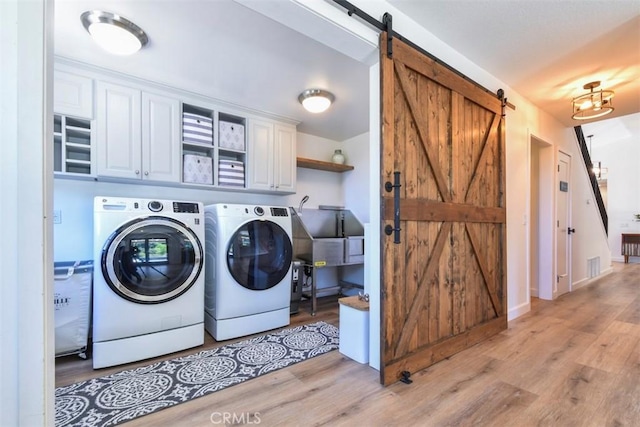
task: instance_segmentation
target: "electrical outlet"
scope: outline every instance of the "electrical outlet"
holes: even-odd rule
[[[56,224],[61,224],[62,220],[61,214],[61,210],[54,210],[53,213],[53,223]]]

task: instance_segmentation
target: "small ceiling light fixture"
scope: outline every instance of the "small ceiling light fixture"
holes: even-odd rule
[[[142,29],[127,19],[119,15],[113,13],[96,10],[84,12],[81,16],[81,20],[84,27],[96,42],[101,47],[111,53],[119,55],[129,55],[136,52],[148,43],[148,37]]]
[[[328,109],[335,99],[334,95],[327,91],[320,89],[307,89],[300,94],[298,98],[299,101],[308,112],[315,113],[320,113],[325,111]]]
[[[583,88],[590,91],[590,92],[572,99],[573,113],[572,118],[576,120],[586,120],[603,116],[614,111],[612,104],[612,99],[614,95],[614,92],[610,90],[593,90],[600,86],[600,81],[594,81],[584,85]]]

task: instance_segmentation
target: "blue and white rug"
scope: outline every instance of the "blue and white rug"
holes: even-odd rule
[[[190,355],[85,381],[56,389],[55,406],[55,426],[113,426],[220,390],[333,350],[338,349],[338,330],[335,326],[321,322],[290,328]]]

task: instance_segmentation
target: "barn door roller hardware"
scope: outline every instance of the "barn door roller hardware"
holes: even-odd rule
[[[385,27],[385,30],[387,34],[387,44],[386,42],[387,50],[387,57],[392,59],[393,55],[393,38],[392,15],[387,12],[383,16],[383,23]]]
[[[402,371],[400,381],[406,384],[410,384],[414,381],[410,379],[411,373],[408,371]]]
[[[400,172],[395,170],[394,175],[394,183],[387,181],[385,184],[385,190],[388,192],[394,191],[394,226],[386,225],[385,230],[385,234],[388,235],[394,234],[394,243],[399,245],[400,241],[400,230],[401,232],[400,223],[400,186],[401,188],[400,179]]]
[[[382,22],[374,18],[348,1],[344,0],[332,0],[346,10],[349,16],[355,15],[364,21],[368,24],[382,32],[387,31],[387,57],[392,59],[392,39],[395,38],[405,43],[461,77],[490,94],[496,97],[496,94],[458,71],[431,54],[400,34],[393,30],[392,25],[392,17],[388,12],[384,14]],[[506,102],[506,98],[504,98],[507,106],[515,110],[515,106]]]

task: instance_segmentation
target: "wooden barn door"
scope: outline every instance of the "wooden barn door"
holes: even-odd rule
[[[389,384],[401,379],[403,371],[413,373],[492,336],[507,327],[506,304],[506,218],[504,180],[504,124],[502,100],[398,40],[393,40],[393,59],[387,58],[386,33],[381,36],[382,128],[382,299],[381,382]]]

